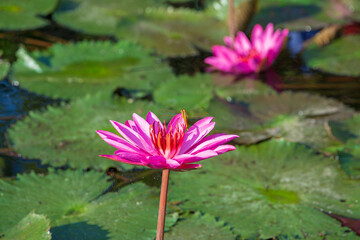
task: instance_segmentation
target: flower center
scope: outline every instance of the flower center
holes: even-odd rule
[[[247,62],[252,59],[259,57],[259,54],[257,50],[253,48],[248,52],[248,54],[247,55],[239,56],[238,58],[240,62]]]
[[[184,124],[178,122],[172,125],[168,129],[164,120],[163,126],[160,125],[160,123],[153,123],[149,128],[151,140],[153,145],[160,155],[164,156],[166,159],[170,159],[177,155],[180,150],[185,135],[186,127]],[[172,127],[175,126],[175,128]]]

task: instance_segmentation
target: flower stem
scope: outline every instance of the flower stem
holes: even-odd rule
[[[232,39],[236,38],[235,37],[235,18],[234,13],[235,15],[234,4],[234,0],[228,0],[228,20],[229,34]]]
[[[161,189],[160,198],[159,209],[158,220],[157,231],[156,240],[163,240],[164,232],[165,219],[166,211],[167,195],[168,185],[170,170],[168,169],[163,169],[162,174],[162,178]]]

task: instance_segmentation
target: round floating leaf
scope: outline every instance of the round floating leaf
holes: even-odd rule
[[[340,239],[344,236],[350,235],[356,237],[346,228],[341,227],[339,222],[321,211],[325,211],[356,218],[360,218],[359,194],[353,190],[359,187],[359,182],[351,182],[340,169],[337,162],[316,154],[302,145],[275,140],[248,147],[239,147],[235,151],[214,159],[205,161],[202,170],[192,172],[176,173],[172,174],[169,199],[173,201],[183,201],[181,207],[187,210],[199,210],[218,217],[229,224],[235,232],[245,239],[252,238],[258,238],[263,239],[274,238],[280,235],[298,239],[316,239],[322,235],[327,238]]]
[[[330,125],[336,130],[341,130],[339,131],[334,131],[334,136],[345,141],[344,148],[340,151],[338,155],[340,163],[343,169],[347,174],[353,178],[360,179],[360,127],[359,129],[360,123],[360,114],[356,114],[355,116],[349,119],[339,122],[334,127],[335,122]]]
[[[103,194],[106,189],[110,186],[112,182],[107,182],[104,174],[93,171],[87,172],[66,170],[68,171],[51,171],[47,176],[40,176],[33,173],[26,175],[19,175],[18,180],[11,182],[0,181],[0,209],[1,213],[0,220],[0,232],[16,223],[30,211],[34,210],[38,213],[47,215],[50,220],[51,226],[52,239],[76,239],[81,240],[110,239],[152,239],[156,233],[156,227],[158,204],[158,191],[150,188],[141,183],[132,184],[122,189],[117,193],[111,192]],[[168,228],[176,221],[177,216],[168,214]]]
[[[212,97],[212,93],[213,87],[210,75],[206,74],[198,74],[194,76],[181,75],[181,76],[172,78],[167,81],[154,91],[154,100],[158,103],[175,110],[185,109],[190,112],[194,110],[207,108]]]
[[[107,0],[105,4],[95,0],[62,0],[54,15],[55,20],[61,24],[78,31],[94,34],[99,34],[114,35],[120,39],[129,39],[140,43],[149,48],[155,48],[157,52],[170,56],[196,54],[197,50],[195,46],[208,49],[216,43],[222,43],[222,38],[227,32],[226,22],[208,15],[203,12],[187,9],[166,7],[165,1],[157,1],[151,0],[145,1],[139,0],[133,1],[131,5],[125,1]]]
[[[98,94],[94,96],[88,96],[83,99],[77,100],[69,105],[65,105],[61,107],[49,107],[47,111],[43,113],[39,112],[31,112],[29,116],[22,121],[18,121],[9,131],[9,136],[12,141],[15,151],[28,158],[34,158],[41,159],[42,163],[54,166],[61,166],[68,165],[74,168],[85,168],[106,169],[111,166],[121,166],[127,169],[133,168],[133,165],[124,164],[99,157],[100,154],[112,154],[116,149],[103,141],[95,132],[97,130],[106,130],[112,132],[117,133],[108,120],[114,120],[123,123],[132,118],[132,114],[136,112],[144,117],[150,109],[155,113],[159,112],[159,107],[147,101],[136,101],[133,103],[128,103],[126,99],[111,98],[108,94]]]
[[[45,16],[52,12],[57,4],[57,0],[33,0],[29,1],[17,0],[2,0],[0,3],[0,29],[5,30],[21,30],[38,28],[47,25],[48,21],[40,16]]]
[[[274,23],[276,27],[287,28],[294,31],[301,31],[321,28],[333,23],[342,23],[346,22],[346,19],[352,15],[345,3],[345,1],[323,1],[301,0],[294,0],[290,2],[286,0],[269,0],[265,1],[259,1],[259,11],[254,17],[252,21],[253,24],[259,23],[265,27],[270,22]]]
[[[197,54],[197,47],[208,50],[215,44],[221,44],[223,36],[227,35],[227,28],[225,22],[207,15],[202,12],[197,12],[193,10],[185,9],[159,8],[152,8],[147,10],[141,18],[131,21],[125,21],[120,24],[116,32],[116,36],[121,39],[129,39],[140,43],[148,48],[153,48],[160,53],[169,56],[190,55]]]
[[[305,143],[319,150],[330,152],[335,152],[337,148],[342,146],[342,142],[337,139],[332,135],[328,125],[328,120],[335,119],[344,119],[354,114],[353,110],[334,100],[318,96],[305,93],[298,93],[284,92],[280,94],[259,95],[252,97],[244,98],[243,102],[237,103],[229,103],[221,99],[216,99],[211,102],[209,110],[209,114],[215,117],[217,131],[223,131],[235,133],[241,136],[234,141],[243,144],[250,144],[269,139],[272,137],[284,137],[287,141]]]
[[[253,97],[260,95],[264,95],[275,94],[276,92],[274,89],[263,83],[257,80],[251,79],[244,79],[234,84],[228,85],[230,86],[220,87],[216,88],[216,94],[222,98],[225,99],[230,102],[233,101],[237,102],[248,98]]]
[[[303,56],[308,66],[315,69],[334,74],[354,76],[359,76],[360,74],[359,63],[360,65],[360,48],[359,44],[360,39],[360,35],[349,35],[334,41],[330,44],[322,48],[317,46],[316,44],[312,44],[304,50]]]
[[[176,225],[172,227],[171,231],[165,233],[165,239],[172,240],[183,240],[184,238],[188,239],[205,240],[213,239],[230,240],[234,240],[236,236],[232,232],[229,226],[225,226],[225,223],[221,221],[217,221],[216,218],[208,214],[203,215],[199,212],[192,214],[187,214],[184,218],[179,220]]]
[[[144,14],[145,10],[150,7],[163,6],[165,1],[163,0],[134,0],[130,3],[126,1],[108,0],[103,1],[91,0],[60,0],[59,5],[53,16],[57,22],[72,29],[92,34],[104,35],[108,34],[113,35],[119,23],[125,22],[137,17],[139,15]]]
[[[53,97],[70,98],[76,98],[102,90],[113,91],[117,87],[123,87],[133,89],[144,89],[149,90],[163,81],[171,75],[171,69],[157,57],[149,55],[151,53],[132,43],[124,42],[112,43],[108,41],[102,42],[89,42],[85,41],[66,45],[56,44],[45,52],[36,52],[29,54],[21,47],[17,53],[18,59],[14,66],[14,73],[12,77],[12,81],[18,81],[21,86],[37,93]]]
[[[17,224],[8,230],[4,232],[4,236],[0,239],[7,240],[25,239],[28,240],[51,240],[51,234],[49,231],[50,227],[49,224],[49,220],[43,215],[39,215],[32,212],[26,216]]]

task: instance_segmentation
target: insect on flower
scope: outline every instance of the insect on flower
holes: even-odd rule
[[[109,144],[117,148],[113,155],[99,155],[102,157],[117,161],[134,165],[145,166],[152,168],[178,170],[200,168],[201,164],[195,164],[196,162],[222,154],[228,151],[235,150],[235,147],[231,145],[222,145],[239,136],[235,135],[229,135],[221,133],[207,136],[214,127],[215,123],[212,117],[206,117],[198,121],[193,125],[189,127],[187,121],[187,114],[185,110],[180,111],[182,112],[173,117],[167,125],[164,120],[163,124],[154,113],[149,112],[145,120],[134,112],[133,116],[133,120],[129,120],[124,124],[114,121],[110,121],[121,136],[102,130],[96,131],[102,139]]]

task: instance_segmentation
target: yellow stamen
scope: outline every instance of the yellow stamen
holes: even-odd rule
[[[183,119],[185,123],[186,130],[188,130],[188,116],[185,110],[186,109],[181,109],[181,114]]]

